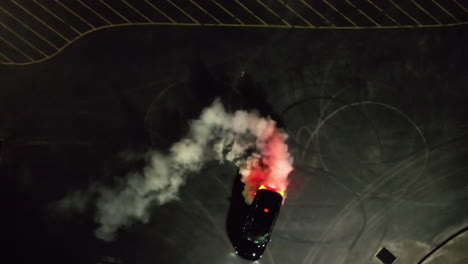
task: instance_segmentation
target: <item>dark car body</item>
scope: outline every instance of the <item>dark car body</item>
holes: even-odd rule
[[[265,188],[258,190],[256,194],[243,227],[241,239],[235,244],[236,253],[243,258],[254,261],[259,259],[263,254],[267,245],[270,240],[271,234],[282,204],[283,196],[273,189]]]

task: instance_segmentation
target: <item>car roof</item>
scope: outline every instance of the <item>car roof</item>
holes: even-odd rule
[[[263,237],[268,240],[268,238],[272,230],[274,224],[279,213],[283,198],[280,194],[274,191],[266,189],[260,189],[256,194],[248,217],[246,221],[246,236],[255,240],[259,239],[255,237]]]

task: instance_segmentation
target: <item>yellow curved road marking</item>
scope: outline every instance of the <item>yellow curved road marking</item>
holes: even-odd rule
[[[0,62],[1,64],[8,65],[28,65],[41,62],[54,57],[63,50],[71,44],[81,38],[91,33],[102,29],[118,27],[133,26],[146,26],[150,25],[157,26],[189,26],[198,27],[198,24],[188,23],[160,23],[162,22],[154,23],[148,23],[142,22],[140,23],[128,23],[107,25],[96,28],[91,29],[72,39],[61,47],[55,52],[49,56],[41,59],[28,62]],[[349,27],[345,27],[325,26],[319,28],[323,29],[338,29],[347,30],[351,29],[358,30],[365,29],[369,30],[382,29],[417,28],[427,28],[446,27],[450,27],[464,25],[468,25],[468,22],[463,22],[459,23],[455,23],[440,25],[433,25],[411,26],[389,26],[377,27],[373,26],[361,27],[358,28],[350,26]],[[316,29],[315,27],[305,26],[269,25],[268,26],[262,25],[236,24],[203,24],[203,26],[224,27],[239,27],[262,28],[268,27],[273,28],[288,28],[311,29]]]
[[[75,41],[97,30],[115,27],[151,25],[160,26],[195,26],[230,27],[263,28],[287,28],[310,29],[340,29],[344,30],[355,29],[383,29],[443,27],[467,25],[468,22],[462,22],[442,5],[435,0],[431,0],[441,10],[454,19],[457,23],[441,24],[439,20],[425,9],[415,0],[411,0],[412,4],[434,20],[435,24],[422,24],[401,7],[393,0],[386,0],[392,5],[409,18],[414,21],[417,25],[401,25],[371,0],[366,0],[395,24],[391,26],[383,26],[355,5],[353,0],[344,0],[348,4],[374,24],[370,26],[359,26],[329,1],[323,0],[325,4],[347,20],[353,26],[338,26],[334,24],[324,15],[313,6],[312,1],[302,0],[297,2],[300,6],[311,11],[329,25],[325,26],[314,25],[298,11],[283,0],[277,0],[281,5],[303,21],[307,25],[293,25],[271,8],[268,3],[261,0],[255,0],[272,15],[280,19],[283,24],[273,25],[269,24],[245,4],[237,0],[232,1],[247,13],[255,18],[260,24],[246,24],[223,5],[216,0],[209,0],[215,5],[238,22],[226,24],[194,0],[188,2],[213,19],[213,23],[203,24],[181,7],[171,0],[166,1],[193,22],[183,23],[175,21],[172,17],[161,10],[149,0],[143,0],[149,7],[165,17],[170,22],[154,22],[136,7],[126,0],[119,0],[148,22],[134,22],[110,5],[111,1],[107,0],[97,0],[110,11],[114,13],[122,19],[124,23],[113,23],[103,15],[82,1],[78,0],[79,4],[108,24],[103,26],[96,26],[86,19],[82,17],[73,9],[60,0],[53,0],[68,13],[74,16],[90,27],[82,32],[75,29],[42,3],[37,0],[33,0],[34,3],[77,33],[77,37],[69,38],[64,36],[45,21],[15,0],[10,1],[17,6],[65,40],[65,44],[58,45],[49,41],[46,37],[35,31],[22,21],[2,7],[0,9],[56,50],[49,53],[41,50],[35,45],[16,32],[12,32],[18,39],[40,53],[44,57],[40,59],[34,59],[22,50],[15,46],[16,43],[3,39],[3,42],[12,47],[30,61],[22,62],[16,62],[7,54],[2,53],[0,63],[6,65],[27,65],[40,62],[54,57]],[[451,1],[466,12],[466,8],[455,0]],[[3,25],[9,31],[8,25]]]

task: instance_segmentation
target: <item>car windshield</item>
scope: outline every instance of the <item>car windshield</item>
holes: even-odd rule
[[[246,223],[246,231],[245,236],[249,241],[253,241],[255,243],[263,243],[268,242],[271,230],[278,214],[282,201],[282,197],[278,194],[274,192],[266,190],[262,190],[258,192],[252,205],[252,208]]]
[[[250,233],[246,236],[248,240],[253,242],[255,243],[262,244],[268,242],[269,236],[269,234],[267,233],[262,235],[258,235],[256,236],[253,234]]]

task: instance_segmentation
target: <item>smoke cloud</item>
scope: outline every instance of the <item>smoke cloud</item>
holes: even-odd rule
[[[251,204],[254,194],[261,184],[285,191],[288,184],[288,175],[292,170],[292,161],[285,143],[287,135],[276,127],[276,122],[268,118],[260,117],[256,112],[238,111],[232,114],[227,112],[218,98],[210,106],[204,109],[199,118],[191,123],[189,131],[186,137],[172,145],[167,155],[157,150],[145,154],[147,165],[139,172],[134,172],[126,175],[115,187],[93,186],[92,190],[96,193],[97,198],[95,219],[99,226],[95,233],[97,237],[106,241],[113,240],[118,229],[128,225],[137,220],[146,223],[150,218],[149,206],[156,204],[162,204],[178,199],[179,190],[186,180],[187,175],[199,171],[205,162],[212,160],[232,162],[238,166],[245,186],[243,193],[246,203]],[[90,196],[74,194],[60,202],[61,206],[77,207],[82,209],[84,203],[78,198]]]

